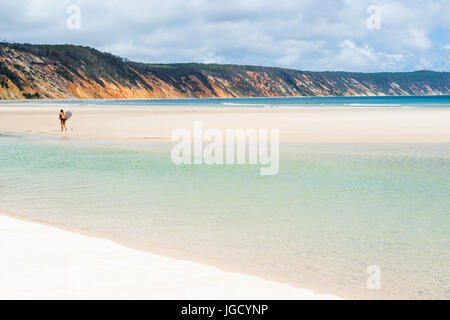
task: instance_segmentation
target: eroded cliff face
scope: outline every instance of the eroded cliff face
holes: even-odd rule
[[[221,97],[324,96],[381,95],[411,95],[450,94],[450,73],[423,71],[407,73],[374,73],[370,74],[337,72],[305,72],[287,69],[263,67],[231,65],[188,64],[154,65],[126,61],[118,57],[86,47],[66,45],[33,45],[0,43],[0,99],[31,99],[36,98],[59,99],[102,99],[181,98]]]

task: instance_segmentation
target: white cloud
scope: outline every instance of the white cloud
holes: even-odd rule
[[[353,59],[359,61],[365,60],[368,62],[376,62],[377,59],[373,50],[367,44],[362,47],[358,47],[355,43],[347,39],[338,45],[341,50],[340,54],[343,59]]]
[[[450,50],[450,44],[446,44],[444,47],[444,49],[449,50]]]
[[[401,54],[392,54],[380,51],[377,51],[372,47],[367,44],[359,45],[348,39],[346,39],[337,46],[341,49],[336,55],[333,61],[334,66],[334,70],[338,70],[357,71],[366,70],[368,66],[373,66],[386,71],[396,71],[404,62],[404,56]],[[331,65],[329,69],[333,68]]]
[[[448,67],[445,57],[439,58],[438,50],[442,51],[443,44],[436,46],[429,34],[436,29],[450,30],[450,0],[378,0],[374,2],[381,7],[381,30],[369,30],[365,24],[368,16],[366,9],[374,0],[351,1],[347,0],[239,0],[218,1],[202,0],[128,1],[110,0],[23,0],[23,1],[0,1],[0,37],[10,41],[38,43],[70,43],[90,46],[135,60],[147,62],[198,62],[231,63],[278,66],[311,70],[386,71],[414,70],[423,61],[428,61],[429,68],[440,70]],[[81,7],[81,30],[66,29],[66,7],[74,2]]]
[[[223,63],[226,61],[224,57],[223,56],[219,56],[214,53],[210,53],[203,57],[203,58],[201,62],[204,63],[209,64],[216,63],[218,64]]]
[[[425,50],[429,49],[432,45],[431,41],[427,36],[425,30],[421,30],[414,28],[410,28],[409,31],[408,36],[404,39],[404,43],[406,47],[409,47],[413,49],[421,50]]]

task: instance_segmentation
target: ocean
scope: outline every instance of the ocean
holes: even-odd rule
[[[202,107],[218,106],[237,107],[450,107],[450,95],[440,96],[368,96],[346,97],[274,97],[268,98],[264,97],[260,98],[222,98],[180,99],[133,99],[77,100],[0,100],[0,105],[29,104],[41,104],[50,105],[54,104],[64,106],[76,105],[87,106],[110,106],[149,107],[153,106],[158,107],[162,106],[183,107],[189,106]]]
[[[285,143],[280,145],[280,170],[276,176],[261,176],[257,165],[174,165],[170,158],[171,142],[105,142],[32,134],[2,132],[0,138],[0,211],[21,217],[108,238],[133,247],[173,257],[193,260],[219,267],[227,271],[245,273],[347,298],[450,299],[450,143],[405,144]],[[357,107],[402,106],[448,107],[450,97],[306,98],[217,99],[189,100],[193,105],[234,104],[301,106],[322,100],[325,106]],[[100,100],[95,105],[122,104],[136,106],[163,103],[157,100],[110,101]],[[371,265],[380,270],[380,289],[369,287]],[[88,101],[70,101],[63,103],[89,105]],[[164,103],[185,105],[180,99]]]

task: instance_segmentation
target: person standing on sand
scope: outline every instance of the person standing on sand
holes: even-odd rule
[[[63,110],[64,109],[61,109],[59,114],[59,118],[61,123],[61,131],[63,131],[65,129],[67,131],[66,123],[67,119],[67,117]]]

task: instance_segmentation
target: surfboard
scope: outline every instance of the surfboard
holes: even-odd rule
[[[68,121],[71,117],[72,115],[72,112],[70,111],[68,111],[66,112],[65,113]]]

